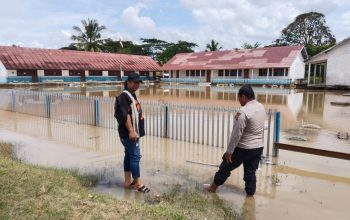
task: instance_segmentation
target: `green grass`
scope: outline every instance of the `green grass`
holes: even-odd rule
[[[239,214],[234,211],[215,195],[204,194],[195,189],[186,189],[174,188],[167,193],[158,197],[146,197],[145,202],[135,202],[120,200],[104,195],[97,194],[90,191],[87,187],[90,187],[97,183],[97,178],[90,176],[82,176],[75,172],[66,171],[39,167],[22,163],[14,158],[11,145],[0,142],[0,219],[234,219],[239,218]]]

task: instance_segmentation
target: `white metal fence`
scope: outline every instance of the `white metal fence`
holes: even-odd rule
[[[220,147],[226,147],[229,139],[234,121],[234,116],[238,109],[230,107],[204,106],[189,104],[174,104],[162,102],[148,101],[141,101],[142,107],[145,114],[145,129],[147,135],[169,138],[188,142]],[[64,95],[60,93],[51,93],[34,91],[16,90],[0,90],[0,109],[10,111],[48,118],[57,122],[66,122],[104,127],[104,128],[117,129],[118,125],[114,117],[114,105],[115,99],[108,97],[89,97],[78,95]],[[267,113],[267,118],[263,135],[265,146],[267,146],[267,152],[269,152],[269,147],[272,143],[273,137],[276,132],[273,132],[274,127],[272,122],[274,114],[270,109]]]

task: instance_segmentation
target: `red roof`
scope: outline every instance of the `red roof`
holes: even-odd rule
[[[296,58],[303,50],[304,46],[287,46],[283,47],[273,47],[250,49],[243,49],[208,52],[203,52],[185,53],[177,54],[162,67],[163,70],[195,70],[202,69],[233,69],[256,68],[290,67]]]
[[[95,52],[78,51],[66,50],[44,49],[18,47],[0,46],[0,61],[2,62],[6,69],[50,69],[73,70],[120,70],[120,65],[122,65],[122,70],[127,71],[158,71],[162,68],[150,57],[146,56]]]

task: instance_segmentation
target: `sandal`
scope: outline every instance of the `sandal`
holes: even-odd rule
[[[140,186],[142,187],[137,188],[138,193],[139,192],[146,193],[150,192],[150,189],[144,185]]]

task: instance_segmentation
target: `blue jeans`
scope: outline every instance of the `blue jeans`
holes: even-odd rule
[[[140,176],[140,167],[139,165],[141,157],[140,150],[139,141],[135,142],[134,142],[129,139],[123,139],[122,137],[121,141],[124,146],[125,150],[124,163],[124,172],[129,172],[131,171],[133,179],[139,178]]]

